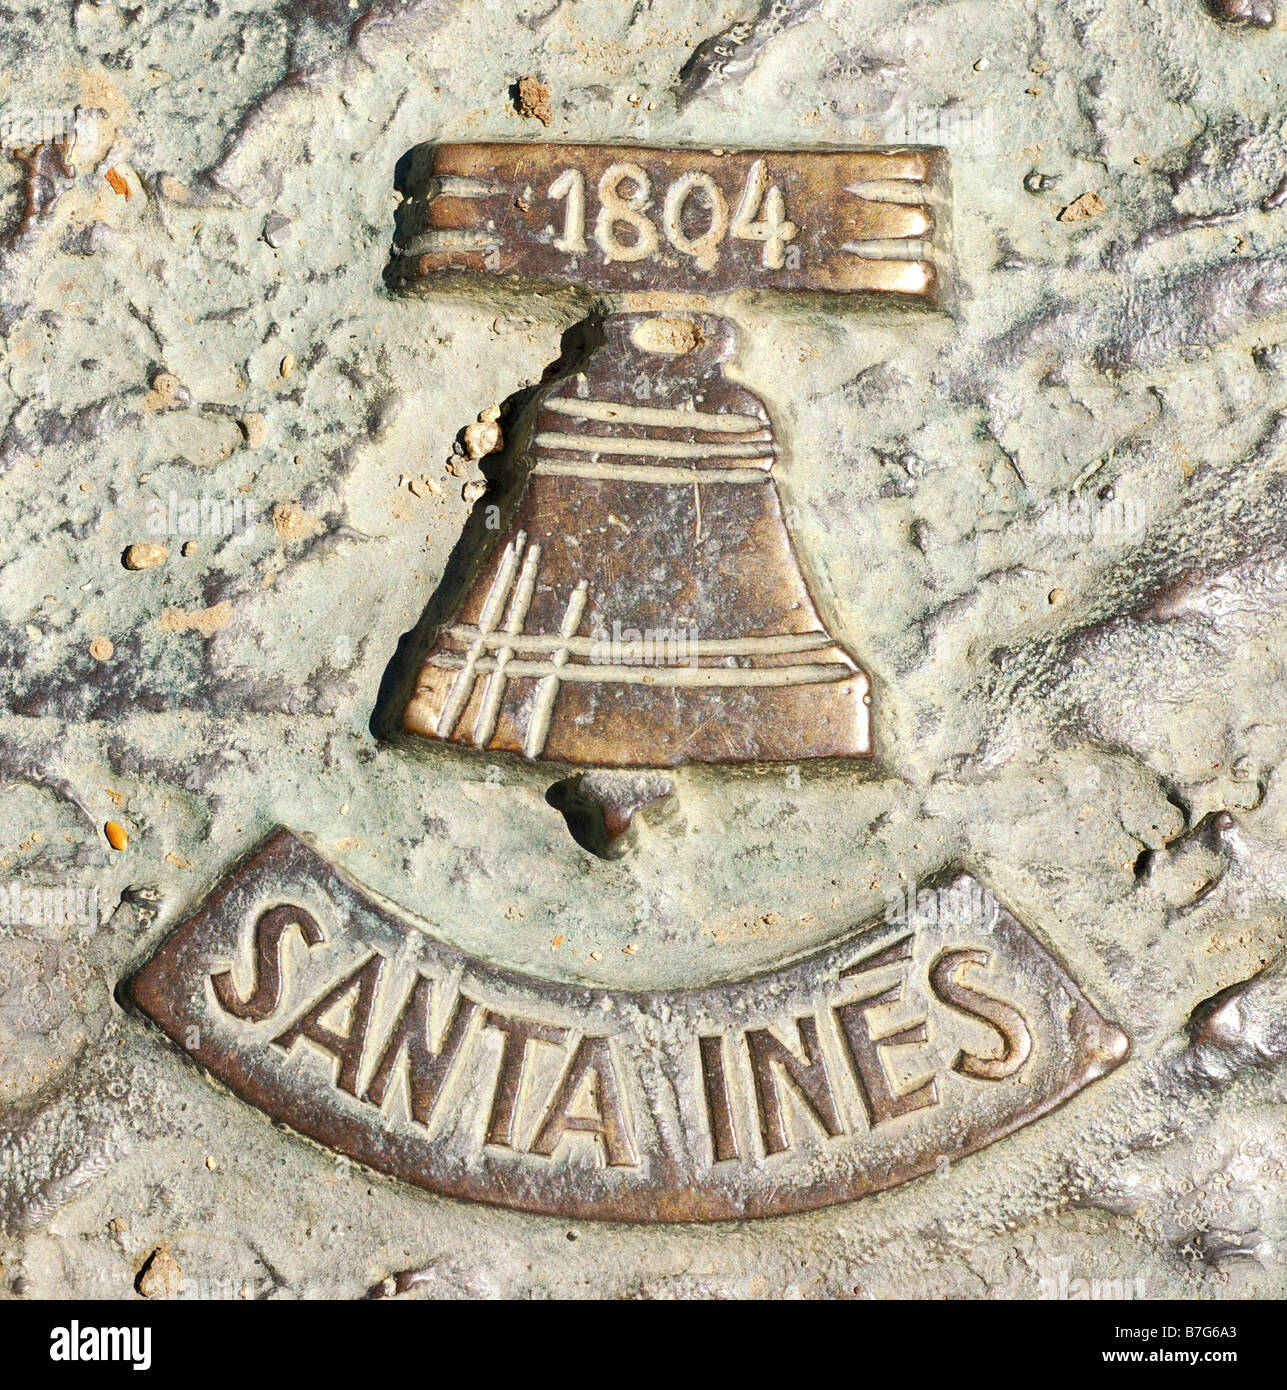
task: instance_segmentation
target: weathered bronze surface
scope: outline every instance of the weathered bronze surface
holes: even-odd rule
[[[654,149],[615,145],[483,144],[427,146],[418,151],[406,182],[408,198],[399,211],[397,253],[388,278],[400,288],[439,283],[452,272],[513,276],[604,291],[667,290],[710,294],[741,290],[875,294],[935,305],[944,300],[947,155],[943,149],[812,151]]]
[[[726,29],[703,40],[681,70],[676,95],[677,105],[682,108],[697,97],[715,90],[723,83],[745,77],[751,70],[761,52],[775,37],[807,19],[817,10],[820,0],[761,0],[755,18],[738,20]]]
[[[597,346],[538,396],[517,429],[509,480],[479,503],[485,522],[492,513],[491,553],[429,651],[403,718],[412,733],[551,761],[617,767],[866,756],[870,751],[868,680],[823,624],[789,537],[772,471],[779,448],[763,402],[723,372],[734,352],[734,325],[711,314],[617,315],[604,319]]]
[[[563,814],[573,836],[579,844],[605,859],[623,858],[637,844],[639,820],[658,821],[675,811],[675,785],[672,778],[660,772],[624,772],[608,770],[596,770],[577,774],[555,784],[546,792],[546,800]]]
[[[696,989],[636,992],[558,985],[499,969],[450,948],[372,898],[289,832],[279,830],[170,937],[129,986],[134,1000],[213,1076],[281,1122],[369,1166],[439,1192],[538,1212],[635,1221],[705,1221],[802,1211],[880,1191],[964,1157],[1058,1106],[1126,1058],[1128,1039],[1098,1013],[1047,950],[975,879],[962,873],[910,897],[901,913],[798,962],[754,977]]]
[[[0,1297],[215,1297],[812,1298],[1278,1298],[1287,1282],[1287,18],[1272,0],[960,5],[801,0],[518,4],[161,0],[153,5],[8,6],[0,16],[8,79],[0,128]],[[431,646],[511,530],[534,447],[516,424],[582,317],[624,310],[734,318],[740,349],[714,372],[761,401],[778,451],[769,477],[791,545],[765,526],[780,577],[803,580],[822,631],[870,677],[873,757],[616,769],[565,766],[404,732],[401,717]],[[336,1062],[307,1033],[344,1034],[363,987],[316,1023],[304,1015],[373,950],[432,937],[432,1044],[447,1047],[457,965],[481,1006],[570,1036],[531,1043],[510,1149],[487,1145],[506,1031],[474,1016],[431,1121],[471,1140],[432,1151],[442,1171],[499,1184],[512,1172],[556,1202],[590,1160],[599,1198],[647,1187],[593,1132],[542,1133],[582,1034],[606,1035],[638,1167],[653,1161],[656,1115],[677,1114],[693,1200],[762,1198],[784,1172],[790,1197],[873,1171],[897,1134],[915,1157],[955,1148],[931,1129],[969,1099],[1017,1116],[1050,1051],[1047,1010],[994,932],[941,935],[941,949],[994,953],[929,979],[936,954],[840,981],[837,972],[910,929],[864,929],[906,882],[970,864],[1133,1043],[1129,1060],[1063,1107],[939,1174],[799,1218],[702,1226],[578,1222],[438,1195],[347,1161],[211,1080],[182,1049],[202,1042],[284,1088],[308,1125],[345,1117],[378,1149],[390,1124],[417,1163],[442,1136],[402,1116],[406,1081],[389,1076],[381,1110],[329,1085]],[[272,826],[285,824],[379,903],[414,904],[417,923],[382,927],[282,861],[234,918],[203,917],[218,960],[191,948],[198,1034],[171,1041],[118,991]],[[906,967],[905,1003],[870,1012],[874,1034],[925,1025],[928,1040],[880,1049],[899,1096],[935,1078],[939,1104],[868,1126],[839,1009]],[[606,598],[654,589],[676,570],[600,515],[589,576]],[[1022,1014],[1033,1049],[1008,1081],[951,1071],[957,1052],[1011,1066],[1023,1047],[942,1002],[961,983]],[[411,982],[392,955],[378,983],[358,1093],[381,1095],[380,1063]],[[697,1027],[678,1005],[653,1061],[625,1025],[624,1003],[710,998]],[[914,294],[836,293],[837,277],[915,270],[930,262],[943,314]],[[825,981],[774,1002],[759,989],[849,946]],[[588,535],[571,489],[556,522],[527,532],[552,550]],[[250,931],[282,945],[279,1007],[253,970]],[[929,157],[926,177],[839,179],[858,151],[874,168]],[[439,177],[423,142],[499,150]],[[761,561],[751,535],[722,575],[697,565],[712,591]],[[807,1056],[814,1021],[841,1135]],[[651,188],[625,176],[599,193],[610,161],[636,164]],[[799,1086],[776,1059],[764,1028],[795,1052]],[[670,491],[690,561],[695,513]],[[793,1149],[765,1157],[780,1117]],[[580,1001],[611,996],[599,1028]]]

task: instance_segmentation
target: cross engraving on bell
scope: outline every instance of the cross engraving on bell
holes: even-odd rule
[[[565,764],[621,768],[869,757],[871,753],[870,682],[821,612],[818,589],[788,531],[774,473],[781,449],[765,402],[726,372],[738,349],[735,323],[711,309],[711,294],[730,290],[873,295],[941,304],[941,151],[696,155],[687,152],[551,146],[463,146],[423,153],[389,280],[418,290],[470,276],[494,274],[615,292],[614,312],[591,316],[580,356],[546,380],[507,428],[509,477],[479,504],[497,521],[481,539],[467,584],[424,652],[401,718],[406,731],[429,738]]]

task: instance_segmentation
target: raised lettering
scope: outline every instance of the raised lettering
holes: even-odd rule
[[[322,929],[310,913],[294,905],[280,905],[262,912],[255,923],[254,934],[255,965],[250,996],[243,1000],[239,997],[230,970],[211,975],[210,979],[217,1001],[224,1011],[241,1020],[258,1023],[272,1016],[280,1006],[283,991],[282,952],[284,936],[295,927],[310,948],[325,940]]]
[[[701,170],[688,170],[669,187],[663,206],[663,224],[668,240],[679,251],[693,257],[701,270],[713,270],[717,262],[719,244],[729,226],[727,204],[713,178]],[[699,191],[708,206],[708,229],[699,236],[689,237],[684,230],[684,213],[688,198]]]
[[[587,1036],[582,1038],[563,1076],[553,1101],[531,1147],[531,1153],[551,1157],[567,1132],[582,1132],[595,1135],[602,1140],[609,1166],[637,1166],[637,1158],[625,1116],[619,1083],[608,1039],[601,1036]],[[572,1113],[572,1107],[586,1083],[597,1114],[592,1118]]]
[[[430,1046],[430,1027],[433,981],[419,974],[390,1033],[380,1060],[366,1090],[364,1100],[381,1107],[404,1054],[407,1064],[409,1105],[412,1118],[422,1124],[428,1124],[450,1071],[461,1050],[479,1005],[467,996],[458,993],[437,1051]]]
[[[487,1143],[501,1147],[513,1147],[513,1130],[530,1043],[537,1042],[559,1045],[567,1038],[568,1029],[521,1018],[511,1018],[489,1011],[486,1016],[486,1026],[492,1027],[505,1034],[487,1134]]]
[[[579,255],[584,254],[588,249],[584,238],[585,224],[585,181],[583,171],[571,167],[564,170],[550,186],[548,195],[555,199],[567,199],[563,234],[553,239],[552,245],[559,251]]]
[[[642,214],[651,204],[651,185],[647,173],[636,163],[621,162],[610,165],[601,177],[598,188],[601,207],[595,225],[595,239],[607,261],[638,261],[653,255],[659,246],[657,228]],[[616,224],[630,227],[634,237],[633,243],[622,242],[616,232]],[[635,191],[627,198],[622,198],[618,187],[625,179],[635,183]]]
[[[800,1057],[768,1029],[747,1030],[745,1040],[749,1055],[765,1151],[768,1156],[784,1151],[791,1146],[773,1064],[781,1068],[829,1137],[835,1137],[843,1131],[814,1018],[807,1016],[796,1021],[804,1056]]]
[[[702,1080],[712,1140],[713,1160],[719,1162],[737,1159],[741,1156],[732,1112],[725,1063],[724,1038],[722,1034],[699,1037]]]
[[[784,245],[797,236],[799,228],[786,217],[783,195],[777,185],[768,186],[764,160],[759,159],[751,167],[733,219],[732,232],[733,237],[763,242],[762,263],[765,268],[780,269],[785,263]],[[755,213],[763,205],[764,217],[757,221]]]
[[[912,960],[914,951],[914,937],[910,934],[897,940],[891,944],[861,959],[839,972],[839,978],[846,979],[877,970],[893,964]]]
[[[959,949],[942,951],[930,966],[929,979],[934,994],[944,1003],[964,1014],[986,1022],[1001,1038],[1003,1051],[999,1057],[986,1059],[961,1049],[951,1065],[958,1073],[980,1080],[1002,1080],[1014,1074],[1024,1065],[1032,1050],[1032,1036],[1025,1019],[1012,1005],[961,984],[959,976],[965,966],[971,964],[986,968],[990,958],[988,952],[978,949]]]
[[[287,1052],[303,1036],[336,1058],[339,1064],[334,1082],[341,1091],[356,1096],[364,1052],[380,978],[386,958],[375,952],[356,969],[331,988],[290,1027],[271,1041]],[[324,1016],[356,991],[345,1032],[338,1033],[321,1023]]]
[[[927,1041],[925,1020],[873,1039],[870,1029],[869,1011],[880,1006],[898,1002],[902,994],[901,982],[873,996],[837,1007],[834,1011],[847,1045],[869,1123],[873,1128],[892,1119],[937,1104],[937,1085],[932,1077],[903,1095],[895,1092],[887,1074],[880,1054],[883,1049]]]

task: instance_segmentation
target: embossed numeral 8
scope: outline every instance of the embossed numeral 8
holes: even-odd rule
[[[595,223],[594,239],[608,261],[634,261],[643,259],[655,253],[658,245],[658,229],[642,214],[650,205],[650,182],[645,171],[634,163],[622,162],[611,165],[601,177],[598,188],[601,207]],[[617,223],[630,227],[635,236],[632,243],[623,243],[616,234]],[[628,178],[637,186],[628,199],[621,198],[618,186]]]

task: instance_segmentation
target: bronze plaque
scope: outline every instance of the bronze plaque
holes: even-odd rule
[[[522,143],[430,146],[418,151],[407,181],[408,198],[399,211],[398,241],[389,281],[401,289],[438,281],[445,273],[464,271],[578,286],[597,291],[663,290],[713,294],[742,290],[875,294],[937,306],[945,297],[947,155],[937,148],[838,151],[700,150]]]
[[[0,1297],[335,1297],[372,1290],[510,1297],[1058,1298],[1124,1281],[1147,1299],[1282,1297],[1287,1265],[1287,2],[1243,0],[1069,6],[530,0],[511,6],[382,0],[131,4],[0,11],[8,81],[0,116],[0,475]],[[693,1228],[652,1221],[796,1210],[835,1201],[807,1218]],[[1115,1063],[1125,1044],[1091,1005],[1131,1034],[1131,1058],[1034,1125],[1027,1122]],[[881,916],[909,880],[931,895]],[[578,1229],[569,1212],[641,1219]]]
[[[629,1221],[710,1221],[803,1211],[877,1192],[966,1156],[1056,1107],[1126,1058],[1129,1040],[1099,1014],[1048,950],[970,874],[957,874],[909,897],[902,910],[807,958],[747,979],[664,991],[619,991],[554,984],[497,968],[454,949],[372,897],[288,831],[279,830],[165,942],[129,986],[136,1003],[214,1077],[279,1121],[363,1164],[441,1193],[538,1212]]]

